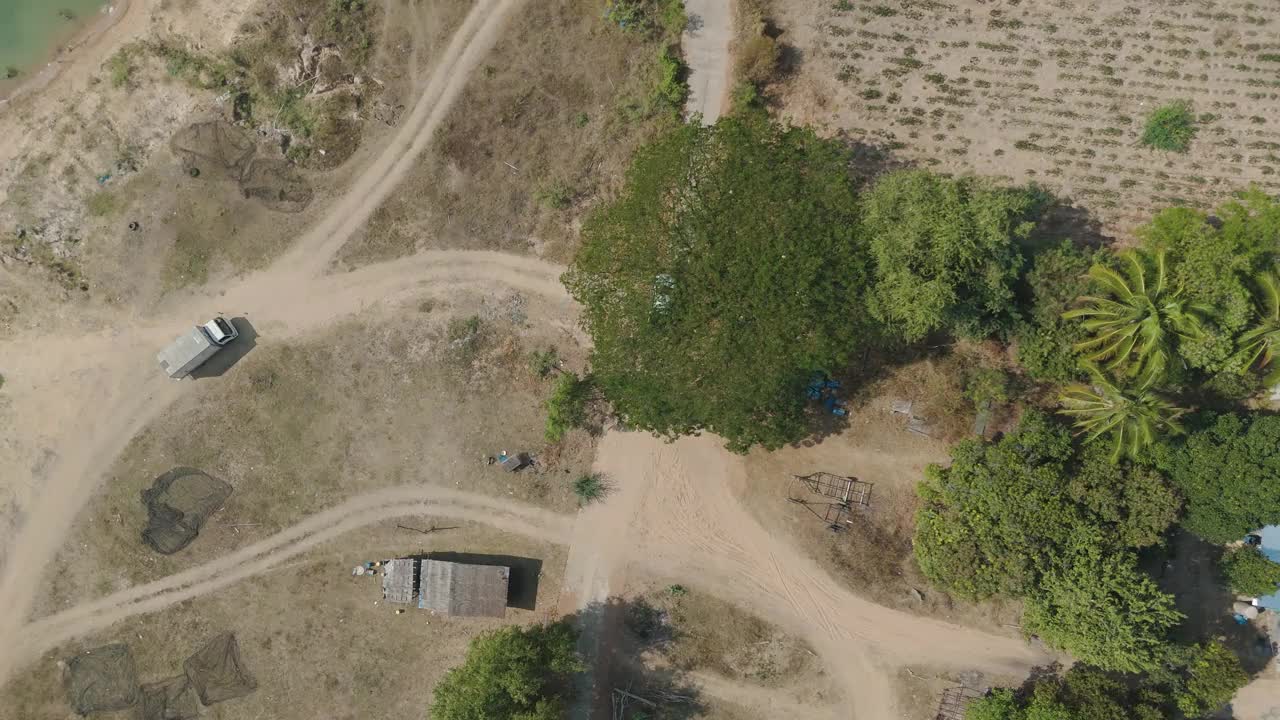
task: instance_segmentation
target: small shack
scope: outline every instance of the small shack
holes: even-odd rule
[[[417,562],[413,559],[402,558],[385,561],[382,579],[383,593],[384,597],[388,603],[407,605],[412,605],[414,601],[417,582]]]
[[[510,569],[503,566],[475,565],[423,559],[420,567],[419,608],[431,610],[442,615],[470,617],[504,617],[507,603]]]

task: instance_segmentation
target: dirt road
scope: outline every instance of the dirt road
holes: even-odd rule
[[[730,0],[686,0],[685,7],[689,20],[682,37],[682,45],[685,61],[689,69],[688,81],[689,91],[685,108],[686,118],[701,112],[704,124],[713,125],[721,114],[727,99],[730,73],[730,43],[732,36],[732,10]]]
[[[0,680],[40,650],[134,614],[153,611],[266,570],[313,546],[384,515],[388,506],[497,523],[514,531],[571,543],[571,590],[580,601],[605,598],[629,566],[660,570],[743,606],[807,638],[846,690],[859,719],[894,718],[887,666],[908,661],[1014,672],[1042,659],[1019,643],[889,610],[853,596],[796,550],[771,538],[736,503],[729,488],[741,470],[740,460],[724,452],[715,438],[698,438],[667,444],[644,435],[616,434],[604,438],[599,466],[618,486],[614,498],[570,521],[516,504],[432,488],[404,488],[355,498],[269,539],[211,563],[27,624],[41,573],[55,557],[81,507],[130,439],[191,387],[189,383],[168,383],[154,367],[153,352],[179,328],[214,309],[250,318],[264,338],[281,338],[322,329],[342,316],[459,286],[511,286],[568,302],[556,280],[560,269],[533,260],[488,253],[438,252],[338,275],[323,275],[333,255],[389,193],[427,145],[463,83],[493,43],[518,0],[481,0],[466,18],[394,140],[360,174],[348,192],[279,262],[216,295],[203,290],[170,307],[163,316],[125,320],[98,331],[21,337],[0,345],[6,364],[9,434],[0,450],[0,466],[16,469],[6,483],[21,511],[0,578]]]
[[[6,543],[0,595],[0,678],[7,677],[17,662],[13,648],[32,607],[40,573],[55,556],[80,508],[129,440],[189,388],[191,384],[165,382],[153,368],[156,343],[214,308],[234,309],[260,324],[259,330],[281,333],[300,332],[429,280],[430,259],[370,268],[369,272],[321,279],[319,275],[340,247],[397,184],[432,135],[472,70],[497,39],[503,22],[518,4],[518,0],[479,0],[442,56],[402,129],[378,157],[362,171],[345,196],[278,263],[215,296],[206,289],[170,306],[165,316],[117,323],[98,332],[49,337],[20,336],[0,345],[0,356],[6,359],[6,408],[11,431],[0,451],[0,463],[17,470],[5,488],[19,512],[12,540]],[[472,278],[501,281],[505,273],[519,282],[518,270],[473,271]],[[436,275],[465,282],[469,274],[446,272]],[[545,278],[536,285],[547,290]]]

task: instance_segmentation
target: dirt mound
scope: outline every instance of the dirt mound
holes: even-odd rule
[[[128,646],[123,644],[113,644],[96,648],[76,656],[68,661],[67,691],[69,703],[78,714],[87,715],[91,713],[121,710],[133,706],[139,699],[139,687],[134,661]]]
[[[170,141],[171,150],[182,160],[184,167],[227,178],[239,180],[256,154],[256,144],[250,134],[230,123],[219,119],[190,125],[176,133]]]
[[[246,198],[256,199],[270,209],[283,212],[299,212],[309,204],[314,194],[312,187],[287,161],[258,158],[251,161],[240,181],[242,192]]]

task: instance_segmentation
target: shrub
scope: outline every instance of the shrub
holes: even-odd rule
[[[561,210],[569,208],[572,203],[574,192],[572,187],[562,180],[553,180],[543,185],[536,193],[536,197],[539,202],[550,209]]]
[[[529,365],[532,372],[539,377],[546,377],[560,368],[560,359],[557,351],[553,346],[544,351],[534,351],[529,354]]]
[[[548,442],[559,442],[569,430],[583,425],[586,420],[586,403],[589,397],[590,381],[580,379],[575,373],[565,372],[558,377],[551,395],[546,402],[547,416],[545,430],[545,436]]]
[[[1275,593],[1280,585],[1280,564],[1273,562],[1256,547],[1241,547],[1228,552],[1221,561],[1221,568],[1227,583],[1234,593],[1252,596],[1262,596]]]
[[[671,52],[670,48],[663,48],[658,57],[658,80],[654,92],[656,100],[661,104],[665,104],[677,112],[681,109],[688,93],[688,88],[685,82],[685,69],[681,60]]]
[[[582,475],[575,480],[572,487],[575,495],[581,504],[587,504],[602,499],[608,491],[603,476],[595,473]]]
[[[737,70],[740,77],[759,86],[768,85],[774,78],[781,52],[776,41],[761,31],[742,44],[737,57]]]
[[[1185,101],[1179,101],[1157,108],[1148,118],[1141,139],[1142,144],[1155,149],[1181,153],[1187,151],[1196,132],[1195,117],[1189,103]]]

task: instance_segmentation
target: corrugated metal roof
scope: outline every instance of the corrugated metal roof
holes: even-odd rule
[[[473,565],[426,559],[421,561],[420,577],[419,608],[431,610],[445,615],[504,617],[508,592],[509,568],[501,566]]]
[[[1280,562],[1280,526],[1269,526],[1257,532],[1261,539],[1261,550],[1268,558],[1276,562]],[[1280,589],[1275,593],[1258,599],[1257,606],[1265,608],[1280,611]]]
[[[386,562],[382,581],[384,596],[388,603],[405,604],[412,604],[414,599],[415,577],[415,569],[416,561],[409,559],[394,559]]]

